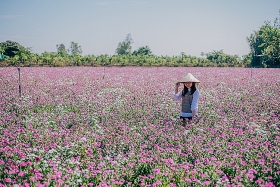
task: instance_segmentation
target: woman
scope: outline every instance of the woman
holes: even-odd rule
[[[180,81],[175,84],[175,93],[173,93],[173,99],[176,100],[181,100],[182,104],[181,105],[180,117],[184,122],[186,119],[191,120],[192,120],[197,116],[198,112],[198,103],[200,94],[196,87],[196,84],[201,82],[190,73],[187,74],[187,75],[183,77]],[[185,86],[184,87],[182,91],[178,92],[178,89],[181,83]]]

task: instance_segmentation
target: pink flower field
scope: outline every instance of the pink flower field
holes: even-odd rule
[[[44,67],[21,68],[21,77],[22,96],[19,98],[19,76],[17,68],[0,68],[0,186],[32,186],[36,187],[47,186],[98,186],[102,187],[133,186],[167,187],[180,186],[262,186],[267,187],[280,186],[280,119],[280,69],[218,68],[175,68],[121,67],[68,67],[64,68]],[[200,80],[199,121],[191,121],[184,126],[179,119],[180,103],[172,99],[176,81],[189,72]]]

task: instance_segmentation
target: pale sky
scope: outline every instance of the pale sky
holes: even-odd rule
[[[201,52],[207,53],[216,50],[223,50],[226,54],[242,56],[249,53],[249,48],[246,38],[263,25],[265,21],[269,21],[273,24],[276,17],[279,17],[280,0],[122,0],[19,0],[0,0],[0,42],[4,42],[10,40],[17,42],[25,47],[32,47],[33,52],[40,54],[45,51],[50,52],[56,52],[56,44],[64,44],[68,49],[72,41],[77,43],[82,47],[83,55],[99,55],[104,54],[113,55],[119,43],[130,33],[133,40],[132,51],[144,46],[149,46],[154,55],[163,55],[174,56],[180,55],[182,51],[187,55],[200,57]]]

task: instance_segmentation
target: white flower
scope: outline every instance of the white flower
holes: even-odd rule
[[[88,140],[84,137],[83,136],[80,140],[80,142],[86,142]]]

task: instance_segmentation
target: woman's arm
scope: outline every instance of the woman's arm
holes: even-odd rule
[[[193,94],[193,98],[191,106],[192,115],[193,117],[197,114],[198,104],[200,94],[198,90],[196,90]]]
[[[178,92],[178,88],[180,84],[178,81],[175,85],[175,91],[172,96],[173,96],[173,99],[176,100],[180,100],[181,98],[181,92]]]

